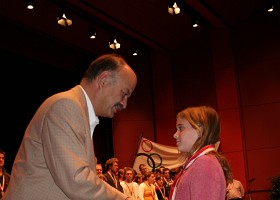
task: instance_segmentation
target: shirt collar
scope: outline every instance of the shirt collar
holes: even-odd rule
[[[83,92],[85,96],[88,110],[89,118],[90,125],[91,137],[92,137],[94,130],[97,124],[98,126],[99,122],[99,118],[96,115],[92,104],[87,94],[81,85],[79,85]]]

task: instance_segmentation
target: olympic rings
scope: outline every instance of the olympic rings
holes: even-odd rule
[[[152,142],[146,139],[144,139],[141,144],[141,147],[144,152],[150,152],[153,148]],[[145,149],[144,146],[145,142],[147,146],[151,148],[148,149]]]
[[[157,168],[160,166],[161,166],[162,162],[162,158],[159,154],[155,153],[152,153],[148,156],[150,156],[150,159],[154,160],[153,161],[155,160],[151,157],[154,155],[158,156],[160,160],[160,163],[156,166],[154,167]],[[150,165],[149,158],[147,158],[147,162],[150,167],[153,167]]]
[[[137,153],[137,157],[140,156],[146,156],[148,161],[148,159],[150,159],[152,163],[152,167],[151,165],[152,171],[155,171],[155,163],[152,157],[149,155],[145,153]]]

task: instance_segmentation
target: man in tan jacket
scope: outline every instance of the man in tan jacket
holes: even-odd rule
[[[91,159],[95,157],[92,135],[95,127],[99,122],[98,117],[107,117],[112,118],[116,112],[126,108],[128,99],[136,86],[137,80],[136,74],[121,56],[114,54],[108,54],[100,57],[93,61],[85,72],[80,84],[67,91],[56,94],[45,100],[36,112],[33,118],[30,122],[25,132],[24,136],[13,165],[9,186],[2,200],[103,200],[124,200],[129,198],[127,196],[109,185],[97,177],[96,168],[97,159]]]

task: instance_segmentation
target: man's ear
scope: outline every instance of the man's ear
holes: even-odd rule
[[[108,81],[109,76],[109,72],[108,71],[104,71],[102,72],[97,76],[97,80],[98,86],[102,88]]]

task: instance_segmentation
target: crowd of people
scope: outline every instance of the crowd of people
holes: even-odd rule
[[[111,158],[106,161],[105,166],[106,171],[103,171],[102,165],[100,163],[96,164],[96,170],[99,175],[100,179],[106,182],[113,187],[127,195],[135,199],[144,200],[168,200],[169,192],[172,184],[174,180],[174,176],[169,169],[162,166],[154,171],[148,171],[146,164],[139,164],[139,173],[134,169],[130,167],[119,168],[119,160],[116,158]],[[119,175],[123,173],[123,177]]]
[[[176,121],[176,131],[173,136],[179,151],[187,154],[187,159],[182,167],[176,171],[176,175],[171,173],[171,169],[161,166],[153,171],[147,171],[147,166],[143,164],[139,165],[140,173],[136,173],[134,169],[127,167],[119,169],[119,160],[115,158],[109,158],[105,164],[106,172],[103,173],[102,165],[97,162],[92,141],[92,135],[100,117],[112,118],[118,112],[126,108],[128,99],[135,89],[137,82],[137,77],[135,73],[122,56],[115,54],[105,54],[92,61],[82,77],[80,84],[67,91],[55,94],[45,100],[40,106],[26,128],[23,138],[12,167],[11,175],[7,174],[3,168],[5,156],[4,152],[0,150],[0,160],[1,200],[46,200],[50,199],[61,200],[90,200],[94,199],[103,200],[126,200],[130,199],[149,200],[223,200],[232,198],[226,196],[236,185],[234,181],[230,166],[225,157],[215,150],[214,146],[220,139],[220,121],[217,112],[209,106],[188,107],[177,114]],[[234,187],[226,187],[233,183]]]

